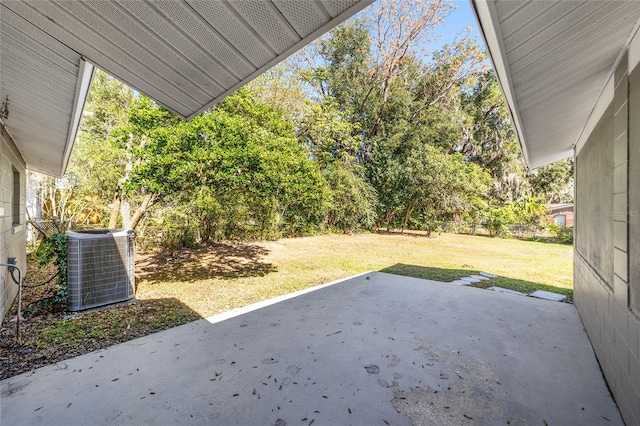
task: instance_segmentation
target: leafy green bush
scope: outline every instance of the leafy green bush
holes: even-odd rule
[[[358,175],[350,167],[339,164],[333,164],[328,170],[327,178],[330,189],[330,200],[326,220],[327,226],[332,230],[338,230],[346,232],[350,232],[362,229],[370,229],[376,219],[376,192],[374,188]]]
[[[493,208],[489,210],[486,220],[485,226],[491,236],[505,236],[509,234],[508,225],[514,223],[515,217],[512,210],[506,206],[505,207]]]
[[[491,236],[509,236],[511,233],[509,227],[515,225],[529,225],[522,228],[526,231],[540,225],[544,218],[547,210],[541,199],[528,195],[520,199],[506,204],[500,207],[487,207],[477,215],[481,217],[483,226],[486,228]]]
[[[549,223],[545,225],[545,227],[553,237],[554,241],[561,244],[573,244],[574,241],[573,236],[573,228],[564,226],[554,223]]]
[[[41,300],[45,304],[66,304],[68,298],[67,279],[67,264],[68,242],[66,233],[63,232],[52,235],[44,239],[38,249],[37,254],[38,263],[40,267],[44,267],[51,263],[57,268],[57,279],[51,296]]]

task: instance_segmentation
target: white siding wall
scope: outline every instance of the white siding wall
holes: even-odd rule
[[[25,162],[9,135],[0,123],[0,263],[6,263],[9,257],[16,257],[20,268],[25,272],[26,266],[26,221],[25,206],[26,194],[25,190],[26,184],[26,175]],[[0,314],[3,319],[17,293],[18,288],[11,279],[5,267],[0,267]],[[13,226],[13,169],[20,173],[20,226]]]

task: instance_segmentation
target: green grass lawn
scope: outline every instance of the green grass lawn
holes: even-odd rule
[[[500,277],[483,282],[482,286],[496,285],[526,292],[538,289],[550,290],[572,296],[572,246],[547,243],[462,235],[444,234],[428,238],[419,235],[377,234],[331,235],[250,243],[221,243],[198,249],[137,256],[137,302],[84,312],[77,317],[67,319],[63,308],[53,312],[30,313],[29,307],[42,297],[42,292],[52,291],[53,282],[44,287],[25,288],[23,311],[29,313],[22,334],[23,344],[16,344],[15,327],[3,327],[0,331],[0,379],[75,356],[249,304],[370,270],[387,272],[447,282],[480,271],[496,273]],[[39,274],[28,274],[28,285],[38,282]],[[15,315],[15,304],[8,315]]]
[[[565,245],[478,236],[443,234],[428,238],[420,235],[378,234],[331,235],[286,239],[270,242],[216,244],[211,247],[169,255],[158,254],[144,258],[139,262],[138,297],[145,299],[175,298],[203,317],[369,270],[387,272],[446,282],[481,271],[495,273],[499,278],[483,283],[479,286],[495,285],[525,292],[541,289],[572,296],[572,246]]]

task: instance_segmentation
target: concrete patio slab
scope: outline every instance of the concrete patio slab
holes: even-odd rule
[[[522,292],[517,291],[504,288],[496,286],[492,286],[487,289],[488,290],[501,293],[522,296],[526,296],[526,294]]]
[[[229,314],[195,322],[1,381],[1,425],[9,425],[327,425],[486,425],[503,424],[622,425],[619,413],[607,389],[574,306],[424,280],[379,273],[369,273],[251,311],[231,318]]]

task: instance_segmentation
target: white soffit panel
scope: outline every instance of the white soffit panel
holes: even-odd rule
[[[82,62],[81,56],[67,47],[59,43],[17,15],[0,6],[0,102],[8,99],[9,116],[3,121],[29,168],[33,170],[49,174],[58,175],[62,173],[65,160],[65,152],[71,147],[70,131],[74,133],[80,118],[72,115]]]
[[[154,99],[185,118],[191,118],[206,109],[372,2],[374,0],[243,0],[227,1],[215,0],[37,0],[29,1],[1,0],[3,5],[39,28],[89,61]]]
[[[570,156],[588,121],[622,51],[628,43],[631,33],[640,17],[640,1],[604,1],[582,0],[550,1],[470,0],[479,23],[512,115],[525,158],[530,167],[538,167]]]

